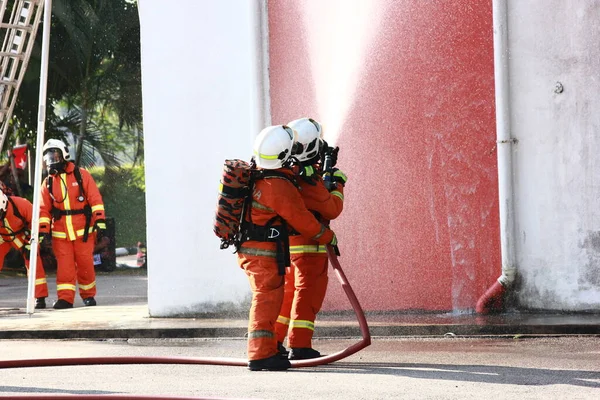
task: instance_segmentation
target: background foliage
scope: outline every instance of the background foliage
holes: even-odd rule
[[[107,215],[115,218],[117,245],[128,247],[145,240],[145,193],[143,158],[143,137],[141,83],[140,31],[137,2],[132,0],[53,0],[48,77],[47,114],[45,139],[58,138],[68,143],[76,164],[89,169],[101,188]],[[25,76],[20,88],[7,139],[1,155],[14,145],[26,143],[35,155],[41,56],[42,28],[41,24]]]

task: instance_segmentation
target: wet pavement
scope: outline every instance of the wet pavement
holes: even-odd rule
[[[67,310],[37,310],[31,315],[26,313],[24,296],[28,281],[23,277],[0,277],[0,339],[68,339],[117,338],[239,338],[245,336],[247,323],[245,318],[153,318],[148,315],[147,302],[147,279],[144,273],[131,274],[115,272],[97,275],[98,286],[104,288],[97,297],[98,307],[83,307],[80,299],[76,299],[75,308]],[[371,337],[429,336],[475,336],[564,335],[600,335],[600,313],[550,313],[510,312],[499,315],[481,316],[470,314],[432,313],[366,313]],[[334,314],[322,312],[318,319],[314,337],[331,338],[360,337],[361,333],[356,316],[351,312]],[[134,256],[119,258],[119,263],[125,268],[136,266]],[[50,292],[54,294],[54,284],[51,277],[49,281]]]

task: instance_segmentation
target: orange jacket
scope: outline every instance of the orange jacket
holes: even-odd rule
[[[32,204],[25,198],[11,196],[8,203],[5,217],[0,223],[0,242],[9,244],[16,249],[21,250],[23,246],[29,243],[30,227],[32,215]],[[6,246],[1,247],[6,247],[5,251],[0,251],[0,265],[10,247]],[[11,199],[23,219],[16,216]]]
[[[298,181],[300,188],[300,193],[305,205],[308,210],[319,213],[324,223],[328,225],[329,221],[338,217],[341,213],[343,209],[343,186],[339,185],[336,189],[330,192],[326,189],[322,176],[318,175],[313,178],[314,185],[301,178]],[[319,243],[300,235],[290,237],[290,245],[312,244],[315,245]]]
[[[250,214],[252,223],[261,226],[265,226],[269,220],[278,215],[285,220],[287,224],[306,238],[311,239],[320,244],[326,244],[332,241],[333,231],[317,220],[315,216],[307,209],[297,188],[288,179],[281,177],[269,177],[264,179],[259,179],[255,183]],[[276,246],[273,242],[246,241],[241,248],[251,247],[259,249],[274,250]],[[278,172],[282,172],[293,178],[294,174],[291,170],[279,168]]]
[[[67,239],[72,241],[83,236],[86,223],[86,216],[82,213],[71,215],[62,215],[57,219],[53,218],[52,211],[53,207],[63,211],[70,211],[83,210],[88,204],[92,212],[88,233],[93,232],[94,222],[105,219],[104,207],[101,195],[94,180],[87,170],[79,168],[81,174],[83,190],[83,201],[78,201],[81,193],[77,180],[74,174],[75,166],[72,162],[68,162],[64,172],[56,176],[52,176],[52,194],[48,187],[48,180],[50,176],[45,179],[42,185],[40,207],[40,233],[49,233],[51,229],[53,238]]]

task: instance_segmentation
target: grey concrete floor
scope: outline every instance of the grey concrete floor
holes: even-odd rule
[[[565,336],[548,338],[515,339],[442,337],[418,338],[375,338],[370,346],[347,358],[329,365],[306,368],[296,368],[283,372],[252,372],[243,367],[215,365],[150,365],[131,364],[17,368],[3,369],[0,373],[0,396],[69,395],[109,395],[183,396],[195,398],[260,399],[491,399],[597,399],[600,394],[600,341],[598,337]],[[245,351],[245,340],[241,339],[118,339],[93,341],[73,340],[0,340],[0,363],[5,360],[76,357],[241,357]],[[320,339],[315,341],[315,348],[330,354],[354,343],[355,339]]]

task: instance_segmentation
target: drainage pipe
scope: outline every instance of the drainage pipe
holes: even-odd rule
[[[246,359],[226,358],[217,358],[213,357],[205,358],[179,357],[143,357],[93,357],[71,358],[60,358],[13,360],[0,361],[0,369],[31,367],[60,366],[111,364],[191,364],[234,366],[247,366],[248,362]],[[303,360],[291,361],[292,368],[317,366],[330,363],[347,357],[370,345],[371,341],[370,333],[364,313],[341,267],[333,249],[328,244],[327,251],[331,264],[348,298],[357,317],[362,336],[361,341],[343,350],[333,354],[309,360]],[[40,399],[41,397],[30,396],[29,399]],[[7,398],[0,395],[1,400]]]
[[[476,312],[483,314],[503,310],[504,294],[514,281],[516,272],[515,249],[515,223],[512,156],[513,152],[513,145],[517,140],[511,136],[510,120],[509,81],[509,60],[508,31],[507,27],[508,17],[507,0],[492,0],[493,14],[493,33],[495,84],[496,121],[498,170],[500,235],[502,274],[477,302]]]

